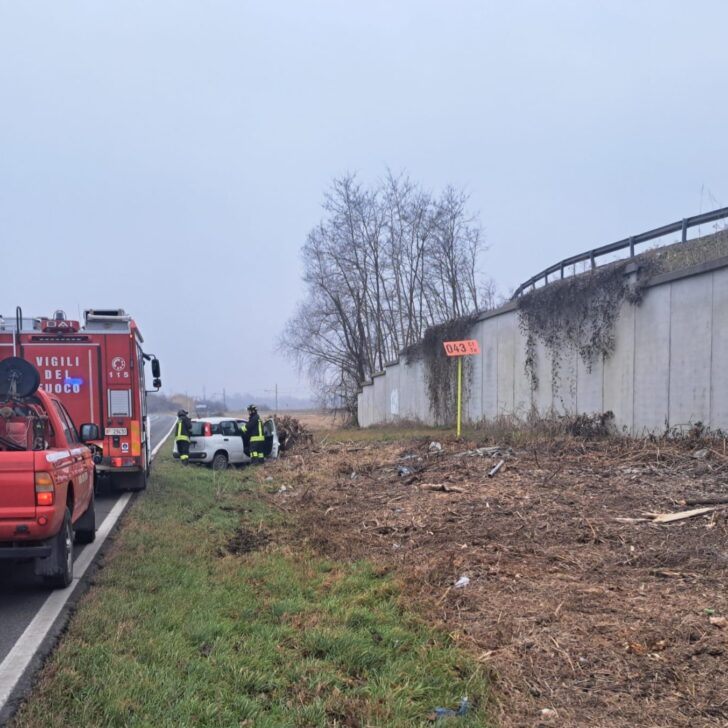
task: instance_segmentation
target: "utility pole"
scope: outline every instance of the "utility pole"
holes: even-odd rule
[[[273,390],[266,389],[264,393],[274,392],[275,400],[275,408],[274,412],[277,416],[278,412],[278,387],[277,383],[276,383]]]
[[[226,395],[226,391],[224,387],[222,391],[223,399],[223,403],[225,411],[227,411]]]

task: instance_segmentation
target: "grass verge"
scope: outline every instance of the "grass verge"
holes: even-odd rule
[[[217,474],[193,467],[184,469],[167,455],[159,455],[148,491],[134,503],[105,567],[97,575],[95,585],[83,599],[59,647],[43,669],[30,700],[22,706],[12,725],[16,728],[75,726],[253,726],[283,728],[290,726],[425,726],[434,706],[455,706],[465,694],[477,708],[455,722],[463,727],[488,725],[482,707],[487,699],[487,680],[477,664],[456,647],[450,638],[404,608],[396,578],[365,562],[335,562],[276,541],[288,526],[259,496],[265,471],[241,470]]]

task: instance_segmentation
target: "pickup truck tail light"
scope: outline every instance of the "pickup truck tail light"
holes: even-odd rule
[[[54,504],[55,492],[54,484],[51,475],[46,472],[35,472],[35,484],[36,506],[51,506]]]

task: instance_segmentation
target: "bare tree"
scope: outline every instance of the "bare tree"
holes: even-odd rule
[[[309,234],[302,250],[307,294],[284,330],[285,349],[308,374],[321,399],[329,405],[343,406],[355,417],[357,391],[368,378],[398,356],[401,350],[420,340],[429,326],[493,306],[494,290],[492,282],[479,283],[478,260],[484,249],[481,231],[476,219],[467,212],[467,195],[449,186],[439,197],[432,196],[403,175],[388,174],[374,189],[365,189],[352,174],[334,180],[323,201],[324,218]]]

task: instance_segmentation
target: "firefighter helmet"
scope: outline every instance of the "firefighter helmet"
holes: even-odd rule
[[[183,417],[188,415],[188,413],[186,410],[182,409],[180,409],[177,414],[178,417]]]
[[[253,413],[257,412],[257,408],[255,404],[249,404],[247,408],[247,410],[249,413]]]

